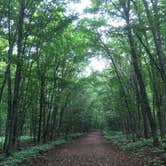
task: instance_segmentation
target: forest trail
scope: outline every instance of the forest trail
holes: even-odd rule
[[[40,155],[36,157],[32,160],[26,163],[23,163],[19,166],[146,166],[146,164],[141,161],[141,160],[130,155],[126,152],[120,150],[112,145],[104,139],[100,131],[94,131],[92,132],[82,136],[72,143],[62,145],[50,151]]]

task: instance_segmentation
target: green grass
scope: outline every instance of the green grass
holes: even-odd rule
[[[22,149],[21,151],[17,151],[13,152],[11,156],[7,158],[2,158],[4,159],[0,162],[0,166],[18,166],[16,165],[26,160],[30,160],[33,157],[40,153],[45,152],[52,149],[56,146],[60,145],[73,140],[74,139],[75,139],[80,136],[81,136],[81,133],[73,133],[75,134],[70,134],[62,138],[58,139],[55,141],[50,142],[45,144],[41,144],[28,148]]]
[[[121,132],[113,131],[103,131],[103,133],[104,137],[112,143],[119,146],[121,149],[126,150],[131,152],[137,156],[147,161],[153,166],[164,166],[166,163],[166,140],[162,140],[160,146],[156,147],[153,146],[152,139],[146,139],[148,140],[142,139],[140,139],[134,142],[131,140],[127,139],[126,135]]]

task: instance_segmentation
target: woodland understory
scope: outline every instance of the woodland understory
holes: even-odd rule
[[[91,5],[87,6],[82,13],[70,9],[70,3],[76,4],[80,1],[73,0],[0,0],[0,160],[10,156],[16,152],[30,146],[38,146],[59,140],[71,140],[80,135],[93,129],[102,129],[105,137],[123,148],[125,144],[128,149],[137,153],[141,151],[140,147],[143,147],[143,157],[151,156],[155,158],[155,162],[159,165],[166,164],[166,0],[91,0]],[[105,61],[105,66],[103,70],[93,70],[88,68],[93,59],[99,59]],[[146,153],[145,148],[148,147],[152,148]]]

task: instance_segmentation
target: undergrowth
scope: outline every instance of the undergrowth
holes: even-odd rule
[[[150,165],[155,166],[165,166],[166,164],[166,139],[164,139],[160,141],[160,145],[158,147],[154,147],[152,141],[152,139],[140,139],[134,142],[130,139],[127,138],[126,135],[121,132],[113,131],[103,131],[103,134],[105,138],[106,139],[112,143],[116,145],[122,149],[125,150],[132,152],[132,153],[141,158],[142,158],[150,163]]]
[[[52,149],[56,146],[57,146],[61,144],[65,144],[63,143],[69,142],[75,139],[80,136],[81,136],[81,133],[73,133],[75,134],[70,134],[64,137],[62,137],[56,140],[45,144],[41,144],[34,146],[22,149],[21,151],[16,151],[11,154],[12,155],[6,158],[2,156],[1,157],[0,166],[18,166],[16,165],[22,162],[30,159],[40,153],[42,153]]]

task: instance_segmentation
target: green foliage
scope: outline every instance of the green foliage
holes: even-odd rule
[[[120,131],[103,131],[103,136],[104,134],[105,139],[110,141],[114,144],[116,144],[120,146],[126,145],[126,141],[127,143],[128,141],[125,135]]]
[[[25,143],[32,140],[33,139],[29,136],[21,136],[19,139],[21,143]],[[2,136],[0,138],[0,146],[2,149],[3,145],[5,138],[6,137]]]
[[[83,134],[81,133],[71,133],[73,134],[69,134],[64,137],[66,141],[71,141],[77,138]]]
[[[57,141],[52,141],[45,144],[42,144],[38,145],[23,149],[20,150],[22,151],[17,151],[13,152],[11,156],[3,159],[0,163],[0,166],[15,166],[20,163],[24,161],[26,161],[33,158],[35,156],[39,154],[40,153],[42,153],[54,148],[56,148],[56,146],[60,145],[73,140],[77,138],[83,134],[80,133],[75,133],[67,135],[66,136],[60,139],[55,140]]]
[[[9,158],[3,159],[6,161],[2,161],[0,164],[2,166],[13,166],[25,160],[27,160],[33,157],[39,153],[41,153],[49,150],[53,148],[58,145],[65,143],[65,140],[61,139],[63,140],[60,140],[52,142],[45,144],[38,145],[24,150],[22,150],[19,152],[15,152],[11,155],[13,156],[7,157]]]
[[[106,139],[115,145],[119,145],[117,146],[121,148],[121,149],[129,151],[141,158],[142,158],[150,163],[151,165],[156,166],[164,166],[165,160],[165,151],[166,145],[164,144],[164,140],[161,142],[162,146],[156,147],[153,146],[153,144],[152,139],[146,139],[148,140],[142,139],[137,140],[134,142],[130,139],[125,136],[127,135],[123,133],[118,131],[111,131],[105,130],[104,129],[103,134],[105,138]]]
[[[66,135],[66,140],[71,140],[77,135],[67,135],[71,133],[82,132],[86,132],[94,128],[111,129],[119,132],[105,133],[107,139],[111,136],[113,142],[121,146],[126,149],[136,151],[145,147],[152,148],[151,145],[151,137],[157,140],[159,133],[162,139],[166,136],[165,124],[166,83],[165,56],[166,25],[164,0],[159,0],[156,5],[153,1],[131,0],[125,1],[121,0],[107,1],[100,1],[92,0],[92,5],[85,10],[91,16],[81,18],[68,10],[68,1],[26,0],[8,1],[10,2],[2,1],[0,5],[0,94],[0,145],[4,142],[6,154],[11,149],[19,142],[21,145],[32,140],[36,143],[41,141],[46,142],[62,135]],[[89,76],[85,73],[88,65],[92,57],[102,57],[108,60],[107,69],[100,71],[93,71]],[[144,140],[144,138],[150,138],[149,140]],[[157,148],[155,153],[159,153]],[[80,2],[76,0],[72,2]],[[159,128],[160,132],[156,132]],[[8,145],[13,142],[11,146]],[[165,146],[164,142],[161,143]]]

